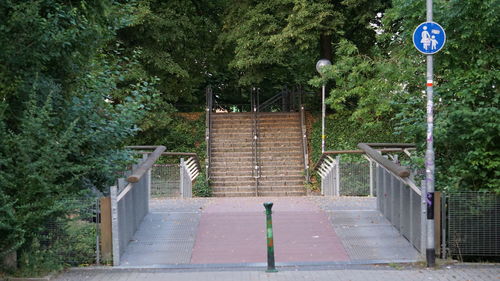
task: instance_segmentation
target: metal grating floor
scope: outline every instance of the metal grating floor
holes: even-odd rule
[[[353,261],[368,261],[372,260],[399,261],[415,261],[419,260],[419,253],[382,215],[379,211],[375,209],[376,203],[374,198],[350,198],[343,197],[339,198],[322,198],[320,204],[321,208],[329,214],[330,220],[334,229],[341,240],[352,262]]]
[[[168,264],[186,264],[190,262],[192,251],[194,245],[196,232],[199,223],[201,212],[184,212],[170,213],[166,212],[156,213],[153,212],[148,214],[144,219],[125,252],[122,256],[120,266],[128,266]]]

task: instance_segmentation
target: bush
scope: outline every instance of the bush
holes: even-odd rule
[[[203,170],[198,176],[195,181],[195,183],[193,187],[193,196],[202,197],[211,197],[212,195],[212,190],[210,186],[210,181],[206,181],[206,174]]]

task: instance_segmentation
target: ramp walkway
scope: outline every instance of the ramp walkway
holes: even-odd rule
[[[263,202],[274,202],[273,215],[276,261],[276,265],[339,264],[371,264],[378,263],[411,262],[419,260],[419,255],[415,248],[392,226],[376,208],[376,199],[363,197],[279,197],[275,198],[257,197],[235,198],[177,199],[151,199],[150,211],[142,221],[138,230],[129,243],[120,261],[120,267],[131,268],[180,268],[226,266],[265,266],[266,258],[265,218]]]

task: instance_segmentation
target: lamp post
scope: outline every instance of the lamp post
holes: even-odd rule
[[[321,139],[322,137],[321,150],[323,154],[325,150],[325,137],[326,139],[325,132],[325,116],[326,112],[325,99],[325,94],[326,88],[325,81],[322,86],[322,130]],[[320,59],[316,64],[316,69],[321,76],[323,77],[323,68],[326,66],[330,66],[331,62],[327,59]]]

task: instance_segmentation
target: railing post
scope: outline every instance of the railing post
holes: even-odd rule
[[[120,247],[119,230],[118,209],[118,205],[117,196],[118,190],[117,186],[111,186],[110,189],[111,211],[112,234],[112,239],[113,265],[117,267],[120,263]]]
[[[335,174],[335,186],[336,184],[335,196],[339,197],[340,195],[340,155],[339,155],[337,156],[336,157]]]
[[[377,162],[376,166],[377,172],[376,184],[377,196],[377,209],[381,211],[383,214],[383,202],[382,202],[384,195],[383,179],[384,173],[383,174],[383,169]]]
[[[308,153],[307,146],[307,136],[305,120],[305,111],[304,107],[301,103],[300,105],[301,123],[302,137],[303,151],[304,165],[305,181],[308,182],[310,181]]]
[[[206,89],[206,128],[205,136],[206,142],[206,157],[205,161],[206,175],[207,182],[210,178],[211,155],[211,128],[212,122],[211,117],[212,119],[213,101],[213,95],[212,90],[210,86],[209,85]]]
[[[425,181],[421,181],[421,212],[421,217],[420,215],[421,221],[421,246],[420,244],[421,249],[420,254],[426,256],[427,242],[427,197],[426,199],[427,189],[426,183]]]
[[[338,192],[337,177],[338,176],[336,172],[337,164],[336,159],[333,165],[330,170],[329,175],[328,188],[329,186],[329,194],[327,195],[333,196],[337,196]]]
[[[441,258],[446,260],[447,256],[447,251],[446,247],[447,243],[447,209],[446,211],[447,205],[447,198],[448,198],[447,194],[443,192],[442,194],[441,207],[441,215],[442,221],[441,223],[442,229]]]
[[[396,179],[394,175],[390,174],[390,192],[389,196],[390,196],[389,202],[390,208],[391,210],[389,214],[391,223],[394,225],[395,225],[395,219],[394,221],[395,213],[396,211],[400,211],[399,210],[395,210],[396,206],[395,201],[395,188],[396,190],[395,183]]]
[[[179,171],[180,179],[180,188],[181,198],[184,198],[184,193],[185,179],[184,175],[185,171],[184,162],[184,158],[180,158],[180,163],[179,167],[180,167]]]
[[[325,195],[328,196],[334,196],[335,192],[335,178],[333,167],[331,167],[328,172],[325,178]]]
[[[375,178],[375,165],[374,161],[373,161],[369,159],[370,179],[370,188],[369,193],[370,197],[373,197],[374,195]]]
[[[146,208],[146,213],[149,213],[150,209],[149,207],[149,203],[151,198],[151,176],[152,166],[147,172],[145,176],[146,177],[145,181],[146,187],[147,196],[146,194],[146,202],[145,210]],[[150,154],[143,154],[143,161],[146,161],[149,155]]]
[[[416,241],[415,232],[415,228],[414,224],[415,218],[414,218],[416,213],[422,211],[420,210],[415,210],[414,205],[414,197],[416,193],[411,190],[410,188],[409,197],[410,204],[409,218],[410,222],[409,227],[409,240],[414,246],[416,244],[415,239]]]
[[[325,196],[323,195],[325,195],[324,188],[324,184],[326,176],[325,178],[321,178],[321,195]]]
[[[252,142],[253,164],[253,174],[255,181],[255,196],[259,196],[259,186],[260,170],[259,163],[258,140],[258,120],[259,96],[258,89],[252,88],[251,94],[252,112]]]

